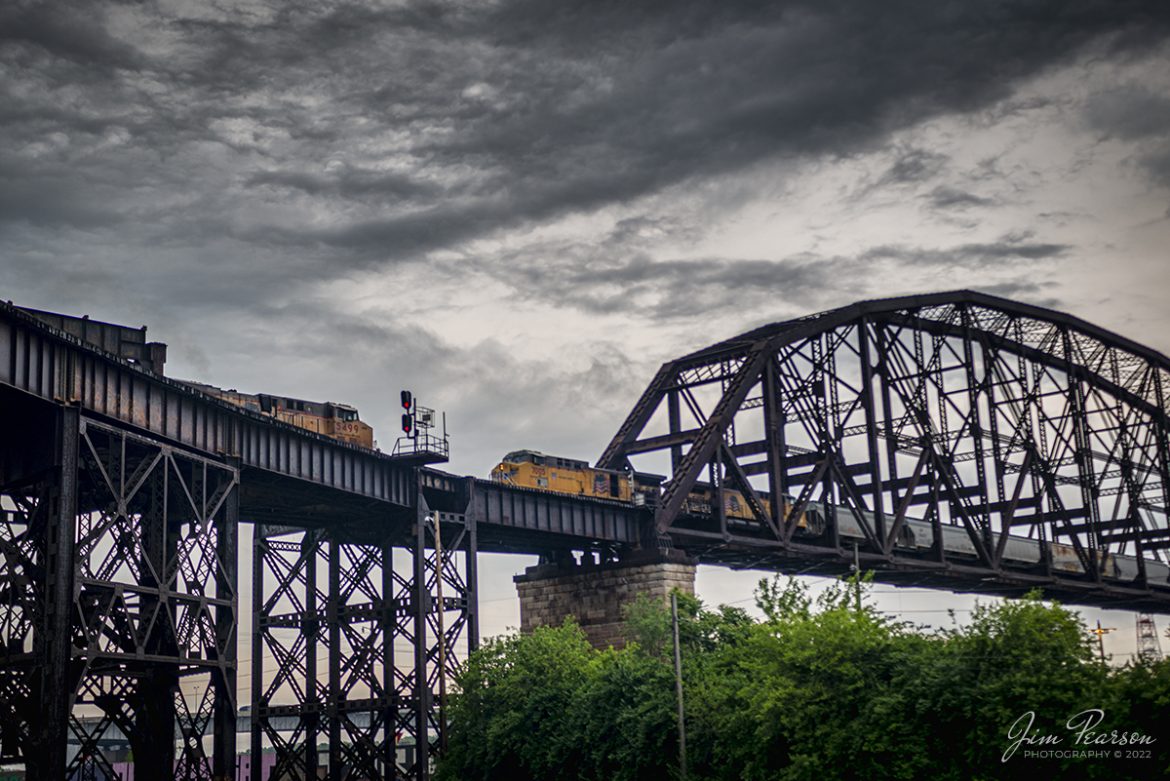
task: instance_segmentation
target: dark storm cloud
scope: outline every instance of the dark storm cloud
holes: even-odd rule
[[[1165,187],[1170,188],[1170,144],[1165,147],[1149,153],[1143,156],[1142,162],[1145,170],[1151,178]]]
[[[1160,93],[1140,85],[1129,85],[1123,88],[1093,95],[1086,104],[1085,115],[1091,127],[1107,135],[1127,140],[1133,140],[1152,136],[1164,137],[1170,134],[1170,95]]]
[[[1051,290],[1055,287],[1055,283],[1047,282],[1018,281],[984,284],[977,288],[982,292],[1013,299],[1026,300],[1031,304],[1057,309],[1062,308],[1063,302],[1059,297],[1052,295]]]
[[[116,69],[141,67],[145,62],[134,46],[111,35],[105,28],[100,7],[69,3],[38,2],[34,0],[12,0],[0,9],[0,40],[23,57],[35,57],[38,51],[89,69],[95,68],[106,74]]]
[[[671,233],[675,226],[669,223],[629,221],[596,243],[547,242],[500,254],[451,264],[447,271],[457,275],[470,269],[508,283],[524,298],[536,301],[554,300],[592,314],[620,313],[659,320],[713,316],[734,316],[754,308],[797,314],[865,295],[876,285],[886,284],[902,289],[956,286],[956,273],[969,286],[1000,285],[1004,291],[1017,290],[1027,295],[1036,291],[1021,275],[1031,276],[1038,264],[1057,261],[1071,254],[1072,246],[1035,240],[1029,231],[1009,233],[992,242],[976,242],[938,248],[898,245],[878,245],[853,255],[831,257],[809,252],[777,259],[734,259],[728,258],[652,259],[646,250],[660,232]],[[630,225],[650,225],[648,237]]]
[[[1162,2],[922,2],[741,3],[411,3],[397,8],[349,3],[236,4],[225,10],[200,4],[169,14],[150,4],[16,4],[5,10],[0,57],[7,100],[0,129],[6,147],[36,167],[38,141],[55,132],[65,137],[67,181],[92,210],[55,198],[60,167],[46,166],[48,185],[27,177],[29,206],[8,205],[0,219],[92,229],[95,221],[141,220],[155,227],[174,225],[182,240],[197,246],[201,232],[290,251],[297,248],[362,265],[399,261],[517,226],[634,199],[689,180],[729,173],[776,156],[842,155],[879,146],[891,132],[938,114],[974,110],[1010,95],[1017,82],[1086,51],[1138,50],[1167,35],[1170,8]],[[908,150],[889,170],[887,184],[926,178],[940,162],[929,150]]]
[[[967,191],[952,187],[940,185],[924,196],[931,207],[935,209],[947,210],[952,209],[964,209],[972,207],[981,207],[995,205],[996,201],[990,198],[981,197]]]
[[[1089,126],[1107,139],[1116,139],[1133,143],[1138,149],[1133,161],[1155,185],[1170,189],[1170,95],[1156,91],[1145,85],[1129,84],[1117,89],[1092,95],[1085,105],[1085,118]]]
[[[371,198],[389,201],[401,201],[437,195],[439,187],[403,176],[347,167],[344,171],[331,176],[292,171],[260,171],[251,176],[245,183],[250,186],[267,186],[297,190],[313,196],[338,196],[350,199]]]
[[[860,256],[865,259],[891,259],[907,265],[929,266],[945,268],[963,267],[990,268],[1000,265],[1054,259],[1064,256],[1072,249],[1069,245],[1033,241],[1030,231],[1006,235],[996,242],[963,244],[952,248],[933,250],[901,246],[883,246],[870,249]]]
[[[878,186],[918,183],[934,178],[943,170],[949,160],[946,156],[927,150],[917,148],[899,149],[893,162],[878,181]]]

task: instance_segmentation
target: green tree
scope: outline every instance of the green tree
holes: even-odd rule
[[[459,693],[452,699],[447,757],[439,766],[438,779],[482,779],[573,779],[585,749],[579,735],[573,733],[571,716],[587,677],[589,664],[596,654],[577,625],[568,619],[562,627],[537,629],[533,633],[490,640],[470,657],[458,682]]]
[[[800,779],[916,779],[1151,778],[1170,774],[1170,740],[1157,733],[1170,715],[1170,662],[1111,669],[1096,659],[1079,615],[1036,596],[977,607],[968,626],[941,632],[925,632],[884,616],[856,592],[869,589],[864,579],[836,583],[814,599],[800,580],[775,578],[761,582],[755,600],[765,619],[757,622],[737,608],[706,609],[694,596],[678,595],[691,778],[709,781],[794,781]],[[594,651],[574,623],[493,641],[470,657],[454,701],[448,755],[440,765],[440,779],[635,781],[675,776],[677,749],[670,610],[660,601],[642,598],[627,609],[629,644],[621,650]],[[1038,728],[1067,735],[1064,725],[1071,716],[1090,707],[1105,711],[1104,728],[1157,736],[1148,757],[1107,761],[1011,758],[1003,762],[1010,725],[1025,712],[1035,712]]]

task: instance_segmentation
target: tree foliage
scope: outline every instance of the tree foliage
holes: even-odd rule
[[[1170,775],[1170,736],[1162,734],[1170,712],[1170,662],[1111,668],[1096,659],[1079,615],[1035,596],[978,607],[967,626],[930,634],[889,618],[856,596],[867,584],[841,581],[814,599],[800,580],[761,580],[755,599],[764,619],[758,622],[736,607],[707,610],[694,596],[678,595],[691,778],[708,780],[895,779],[1155,778]],[[580,779],[587,781],[672,778],[677,774],[677,728],[670,610],[656,600],[640,599],[627,609],[628,645],[620,650],[594,650],[575,623],[491,641],[470,657],[453,702],[448,754],[438,767],[440,779]],[[1128,749],[1145,754],[1104,759],[1025,757],[1022,749],[1005,761],[1009,729],[1023,714],[1034,712],[1036,730],[1062,737],[1062,745],[1034,748],[1079,749],[1066,725],[1068,718],[1093,707],[1105,711],[1099,730],[1144,733],[1157,742]]]

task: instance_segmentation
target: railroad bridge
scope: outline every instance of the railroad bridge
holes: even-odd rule
[[[521,578],[520,590],[573,581],[577,598],[623,568],[678,572],[679,562],[833,574],[857,564],[885,581],[1012,596],[1035,587],[1068,603],[1170,613],[1170,444],[1167,419],[1170,363],[1162,354],[1066,314],[965,291],[866,302],[757,329],[663,364],[596,464],[613,470],[657,464],[668,473],[659,500],[643,506],[546,492],[461,476],[331,439],[215,399],[151,370],[158,352],[144,343],[109,343],[9,304],[0,307],[0,763],[26,763],[30,778],[121,778],[100,749],[107,733],[123,734],[133,750],[135,779],[234,779],[237,750],[237,686],[249,681],[252,760],[267,748],[277,754],[277,777],[349,779],[426,778],[443,739],[441,664],[454,673],[460,655],[478,643],[476,558],[479,552],[539,553],[546,563]],[[239,670],[240,576],[251,577],[251,667]],[[240,556],[239,523],[254,524],[251,556]],[[698,513],[688,499],[701,486],[713,499]],[[728,514],[723,497],[733,491],[748,511]],[[398,753],[398,741],[425,749]]]

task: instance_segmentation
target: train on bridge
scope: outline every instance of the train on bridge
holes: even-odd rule
[[[518,450],[507,453],[489,474],[493,481],[524,488],[611,500],[649,508],[657,507],[665,476],[633,471],[608,470],[590,466],[586,461],[545,454],[535,450]],[[1009,564],[1033,566],[1047,562],[1053,571],[1085,575],[1082,561],[1073,545],[1010,534],[1004,546],[1003,560]],[[828,518],[832,518],[842,545],[864,544],[867,536],[852,509],[835,506],[831,514],[822,502],[809,502],[797,521],[797,533],[806,538],[828,539],[832,529]],[[905,519],[893,544],[900,552],[928,555],[935,544],[934,524],[920,519]],[[730,529],[746,531],[761,524],[742,491],[723,487],[723,515]],[[963,526],[942,522],[940,529],[943,549],[949,559],[977,561],[979,551]],[[1131,582],[1141,575],[1137,557],[1104,552],[1098,557],[1102,576]],[[697,483],[682,505],[685,516],[713,516],[715,491],[710,484]],[[1170,564],[1148,559],[1144,562],[1148,578],[1164,582],[1170,577]],[[770,515],[772,498],[766,491],[758,494],[764,515]],[[874,514],[868,510],[861,513],[870,529],[876,528]],[[787,517],[795,500],[784,496],[782,512]],[[999,544],[999,533],[993,533],[987,543],[992,549]]]
[[[533,450],[518,450],[507,453],[498,465],[491,470],[490,478],[497,482],[528,488],[624,502],[639,506],[656,507],[665,476],[635,471],[626,472],[596,468],[581,460],[549,455]],[[731,522],[754,522],[756,518],[747,499],[741,491],[724,487],[723,492],[724,515]],[[690,513],[708,515],[713,514],[714,490],[712,486],[699,483],[688,495],[684,508]],[[823,516],[815,511],[802,512],[797,527],[803,532],[819,534],[824,530]],[[759,497],[764,513],[772,513],[771,498],[766,493]],[[786,515],[791,509],[792,497],[787,497],[782,509]]]
[[[184,380],[175,380],[189,387],[237,406],[267,415],[289,424],[338,440],[370,449],[375,447],[372,427],[360,419],[358,410],[350,405],[333,401],[319,402],[264,393],[254,394],[242,393],[234,389],[226,390],[207,384]]]

